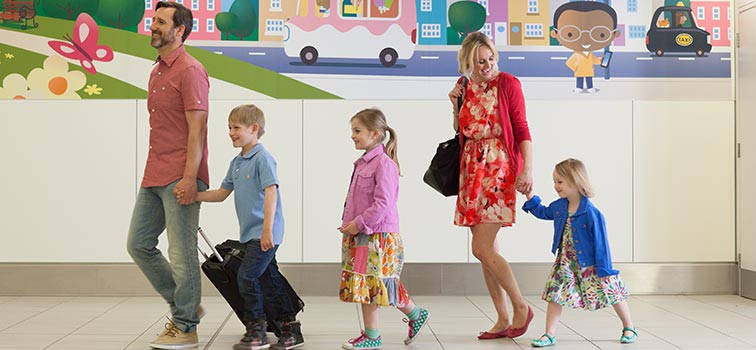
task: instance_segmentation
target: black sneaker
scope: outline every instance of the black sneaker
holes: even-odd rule
[[[268,328],[265,320],[259,319],[261,320],[254,321],[247,324],[245,334],[238,344],[233,346],[233,350],[255,350],[268,349],[270,345],[267,339],[266,329]]]
[[[281,336],[278,340],[277,344],[273,344],[270,349],[279,350],[286,350],[298,348],[304,345],[304,341],[303,336],[301,332],[301,325],[299,321],[295,321],[291,322],[284,322],[282,325],[282,332]]]

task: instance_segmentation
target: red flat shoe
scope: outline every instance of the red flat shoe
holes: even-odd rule
[[[534,316],[532,309],[528,305],[528,315],[525,324],[520,328],[512,328],[509,333],[509,337],[511,338],[515,338],[521,336],[526,333],[529,325],[532,321]]]
[[[507,328],[499,332],[494,332],[492,333],[487,331],[479,333],[478,339],[483,340],[495,339],[502,338],[508,338],[510,333],[510,327],[507,327]]]

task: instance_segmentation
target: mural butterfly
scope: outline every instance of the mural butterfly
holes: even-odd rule
[[[68,33],[64,37],[67,41],[52,40],[48,42],[49,46],[55,51],[61,55],[69,59],[78,60],[82,68],[93,74],[97,73],[94,63],[95,60],[106,62],[113,60],[114,56],[112,49],[108,46],[104,45],[98,45],[99,29],[93,18],[88,13],[81,13],[77,18],[74,26],[73,39]]]

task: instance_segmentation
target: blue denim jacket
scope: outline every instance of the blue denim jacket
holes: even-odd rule
[[[618,274],[618,270],[613,270],[609,245],[606,233],[605,220],[602,214],[591,202],[588,198],[582,197],[578,210],[573,214],[571,224],[573,239],[578,259],[579,267],[584,268],[594,265],[599,278]],[[523,210],[541,219],[554,221],[554,233],[551,253],[556,253],[561,243],[562,235],[568,216],[568,201],[565,197],[550,203],[548,207],[541,204],[541,197],[535,196],[523,204]]]

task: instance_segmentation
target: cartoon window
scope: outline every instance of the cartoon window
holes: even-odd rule
[[[282,19],[270,19],[266,20],[266,30],[265,35],[276,35],[280,36],[283,35],[283,28],[284,24]]]
[[[281,0],[271,0],[270,12],[271,11],[281,11],[282,9],[281,4]]]
[[[149,32],[152,23],[152,19],[150,18],[145,18],[145,20],[144,31],[145,31]]]
[[[646,27],[643,25],[629,25],[628,30],[629,34],[629,38],[645,38],[646,31]]]
[[[525,38],[543,38],[543,24],[525,24]]]
[[[199,10],[199,0],[192,0],[191,9],[194,10]]]
[[[432,0],[421,0],[420,9],[423,12],[431,12],[432,10]]]
[[[215,27],[214,23],[214,19],[210,18],[211,19],[207,19],[206,27],[206,31],[209,32],[214,32]]]
[[[718,7],[713,7],[712,10],[712,19],[717,20],[721,19],[720,18],[720,8]]]
[[[728,5],[727,10],[728,16],[728,20],[731,20],[732,14],[731,8]]]
[[[528,0],[528,6],[527,13],[530,14],[536,14],[539,12],[538,9],[539,1],[537,0]]]
[[[489,0],[478,0],[478,3],[486,10],[486,14],[490,14],[489,7]]]
[[[728,27],[728,40],[732,40],[732,29]]]
[[[441,25],[439,24],[422,24],[421,29],[421,37],[426,38],[440,38],[441,36]]]
[[[215,5],[215,0],[207,0],[207,10],[210,11],[214,11]]]
[[[198,30],[198,19],[194,18],[193,21],[193,26],[192,30],[193,32],[197,32]]]
[[[705,8],[701,6],[697,8],[697,18],[700,20],[704,20],[705,18]]]
[[[491,23],[485,23],[484,25],[479,31],[487,36],[491,39],[493,39],[492,34],[492,27]]]
[[[719,27],[714,27],[713,30],[713,40],[720,40],[721,36],[721,32]]]
[[[183,5],[183,2],[185,1],[181,0],[176,0],[176,2]],[[165,1],[163,0],[162,0],[160,1]]]
[[[319,17],[328,17],[330,13],[330,0],[314,0],[316,5],[316,16]]]
[[[659,16],[656,20],[656,26],[659,28],[670,28],[670,18],[672,18],[672,15],[670,11],[662,11]]]
[[[356,17],[379,18],[393,19],[399,17],[399,6],[401,1],[414,1],[412,0],[339,0],[340,6],[340,13],[342,17]]]
[[[152,4],[152,0],[145,0],[145,9],[147,10],[151,10],[153,6]]]
[[[638,11],[638,1],[636,0],[628,0],[627,5],[627,11],[630,13],[637,13]]]

